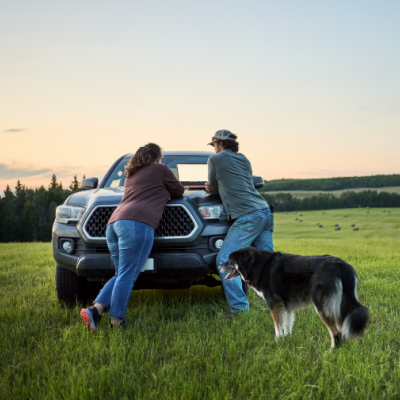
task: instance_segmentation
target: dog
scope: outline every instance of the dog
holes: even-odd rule
[[[265,251],[251,247],[247,247],[231,253],[228,261],[219,267],[220,272],[229,273],[224,279],[232,279],[239,276],[253,288],[259,296],[266,300],[274,323],[276,339],[291,332],[294,321],[296,311],[314,305],[317,313],[329,331],[333,348],[339,346],[342,340],[351,337],[362,337],[369,318],[368,309],[357,301],[357,274],[352,266],[339,258],[327,255],[319,256],[304,256]]]

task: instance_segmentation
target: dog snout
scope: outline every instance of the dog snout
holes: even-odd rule
[[[231,266],[230,268],[229,262],[224,262],[226,263],[221,264],[218,269],[220,270],[220,272],[224,273],[229,272],[232,268]]]

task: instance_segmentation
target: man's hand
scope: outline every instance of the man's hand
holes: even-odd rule
[[[206,181],[205,186],[206,191],[211,192],[213,192],[215,190],[214,186],[211,186],[208,181],[207,183]]]

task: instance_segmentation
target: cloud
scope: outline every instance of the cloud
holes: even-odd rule
[[[10,128],[12,129],[5,130],[2,132],[20,132],[24,131],[24,129],[14,128]]]
[[[0,164],[0,179],[11,179],[36,176],[42,175],[53,171],[48,168],[44,168],[36,169],[30,165],[20,166],[15,166],[3,164]]]

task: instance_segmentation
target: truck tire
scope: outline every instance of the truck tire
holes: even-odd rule
[[[93,301],[99,291],[101,286],[96,282],[87,282],[87,280],[79,277],[74,273],[57,265],[56,270],[56,291],[58,300],[67,306],[71,307],[78,303],[83,306]]]

